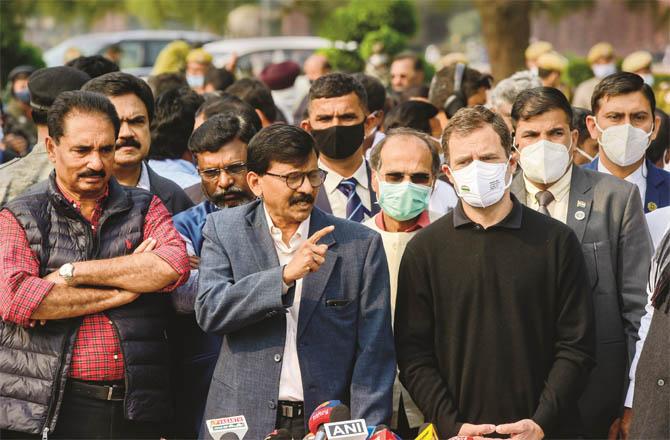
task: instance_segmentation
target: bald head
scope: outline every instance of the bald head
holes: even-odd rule
[[[313,54],[305,60],[303,67],[304,72],[306,76],[310,81],[313,81],[331,72],[331,68],[330,64],[325,56],[321,54]]]

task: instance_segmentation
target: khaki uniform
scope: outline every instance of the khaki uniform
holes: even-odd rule
[[[49,160],[44,143],[38,143],[29,154],[24,157],[13,160],[4,164],[0,165],[0,208],[8,202],[22,193],[28,188],[34,184],[46,179],[53,169],[53,165]]]

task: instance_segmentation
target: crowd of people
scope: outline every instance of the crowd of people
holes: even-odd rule
[[[115,61],[101,56],[77,57],[63,66],[36,69],[19,65],[10,74],[10,95],[0,157],[0,241],[0,438],[213,438],[284,439],[323,438],[326,423],[363,419],[370,431],[354,439],[421,438],[670,438],[670,234],[670,131],[668,117],[657,105],[649,53],[638,51],[625,58],[619,72],[611,44],[597,43],[587,55],[595,76],[569,94],[560,80],[568,62],[546,42],[534,43],[525,51],[529,69],[496,79],[452,55],[428,83],[422,58],[408,51],[395,56],[385,74],[371,71],[350,74],[333,71],[325,55],[313,54],[301,66],[291,60],[268,65],[256,77],[236,78],[234,63],[217,69],[207,51],[174,41],[158,57],[153,75],[146,80],[120,71]]]

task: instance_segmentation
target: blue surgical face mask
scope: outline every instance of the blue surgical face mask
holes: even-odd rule
[[[379,181],[379,185],[380,193],[378,202],[384,212],[395,220],[404,221],[412,219],[418,216],[427,209],[429,204],[431,189],[430,187],[409,182],[395,183],[388,183],[383,181]]]
[[[186,75],[186,80],[190,88],[200,88],[204,86],[204,81],[205,79],[203,75]]]
[[[16,99],[26,104],[30,104],[30,92],[28,88],[26,88],[22,90],[17,92],[14,92]]]

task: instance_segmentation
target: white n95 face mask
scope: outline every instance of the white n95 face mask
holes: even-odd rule
[[[617,69],[615,63],[609,63],[605,64],[595,64],[591,67],[595,77],[601,79],[617,72]]]
[[[650,137],[653,132],[654,127],[648,132],[633,126],[629,123],[608,127],[603,131],[595,121],[596,128],[602,133],[598,141],[599,145],[603,147],[605,153],[609,160],[620,166],[627,166],[632,164],[641,159],[644,155],[650,143]]]
[[[543,139],[535,143],[527,146],[520,150],[520,164],[524,174],[528,179],[534,182],[546,184],[554,183],[564,175],[570,163],[570,158],[568,152],[572,145],[572,141],[569,147]]]
[[[502,199],[505,191],[513,181],[510,175],[509,183],[505,181],[509,160],[504,163],[489,163],[476,160],[460,170],[450,170],[455,181],[455,189],[457,194],[464,202],[473,207],[484,208],[493,205]]]

